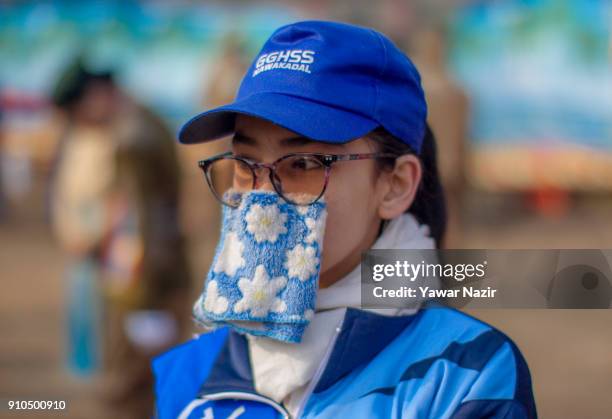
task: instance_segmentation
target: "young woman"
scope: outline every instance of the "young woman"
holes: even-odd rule
[[[436,168],[435,140],[426,123],[426,105],[417,69],[387,38],[373,30],[339,23],[308,21],[281,27],[270,37],[244,77],[234,103],[197,115],[178,134],[182,143],[198,143],[233,133],[232,151],[201,161],[210,187],[225,207],[220,246],[193,314],[200,323],[214,329],[156,358],[153,367],[156,377],[156,405],[158,417],[253,418],[281,417],[320,418],[531,418],[537,416],[526,362],[512,341],[492,327],[453,309],[441,308],[366,310],[360,308],[360,254],[369,249],[433,249],[441,245],[446,222],[444,199]]]

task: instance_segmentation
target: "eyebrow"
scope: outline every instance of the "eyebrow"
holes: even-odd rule
[[[279,142],[281,146],[302,146],[314,143],[315,141],[306,137],[297,135],[299,136],[290,137],[282,139]],[[257,145],[257,140],[245,134],[240,132],[236,132],[232,139],[232,145],[239,144],[250,145],[254,146]]]

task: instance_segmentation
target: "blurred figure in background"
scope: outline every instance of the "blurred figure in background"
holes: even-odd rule
[[[68,286],[68,365],[71,370],[80,375],[91,374],[99,368],[101,360],[100,323],[101,309],[98,289],[100,272],[100,248],[105,235],[106,209],[113,179],[113,145],[112,122],[117,93],[111,73],[93,73],[85,69],[81,60],[76,60],[63,74],[55,89],[53,100],[64,121],[64,130],[55,160],[50,188],[50,203],[52,229],[69,260],[67,270]]]
[[[103,366],[102,395],[112,417],[140,418],[150,416],[153,399],[149,357],[180,341],[188,305],[189,273],[179,221],[179,167],[172,134],[158,117],[126,96],[116,85],[110,73],[91,73],[79,62],[71,67],[58,85],[54,101],[65,116],[66,128],[56,162],[52,184],[51,203],[53,228],[71,261],[68,269],[69,287],[69,363],[74,372],[93,373],[99,365]]]
[[[102,257],[107,306],[106,324],[108,370],[105,395],[115,410],[113,417],[140,418],[151,417],[153,403],[153,380],[149,366],[149,357],[183,340],[182,329],[189,318],[189,274],[185,245],[179,225],[179,168],[173,137],[161,120],[155,115],[139,105],[126,101],[116,124],[116,174],[109,214],[109,223]]]

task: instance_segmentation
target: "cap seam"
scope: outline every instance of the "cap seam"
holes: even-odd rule
[[[380,80],[387,68],[388,62],[388,56],[387,49],[380,35],[376,30],[370,29],[370,31],[374,34],[381,46],[383,54],[383,64],[374,84],[375,90],[374,118],[378,121],[380,119],[378,115],[379,103],[379,91],[380,93],[379,86]]]

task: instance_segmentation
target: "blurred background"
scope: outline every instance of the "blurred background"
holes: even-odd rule
[[[177,147],[174,141],[178,126],[197,111],[231,101],[243,73],[265,39],[280,25],[301,19],[335,19],[373,27],[387,34],[412,57],[421,73],[430,111],[429,119],[438,140],[440,163],[451,211],[446,248],[612,248],[612,2],[608,0],[385,0],[237,1],[1,1],[0,8],[0,276],[4,290],[0,295],[0,417],[27,417],[6,409],[7,400],[66,400],[68,410],[47,415],[75,418],[149,418],[153,402],[149,357],[186,339],[195,331],[190,320],[191,305],[200,291],[217,240],[219,211],[195,162],[224,149],[227,143]],[[539,412],[543,418],[608,418],[612,409],[612,310],[480,310],[471,313],[501,328],[517,342],[530,365]]]

